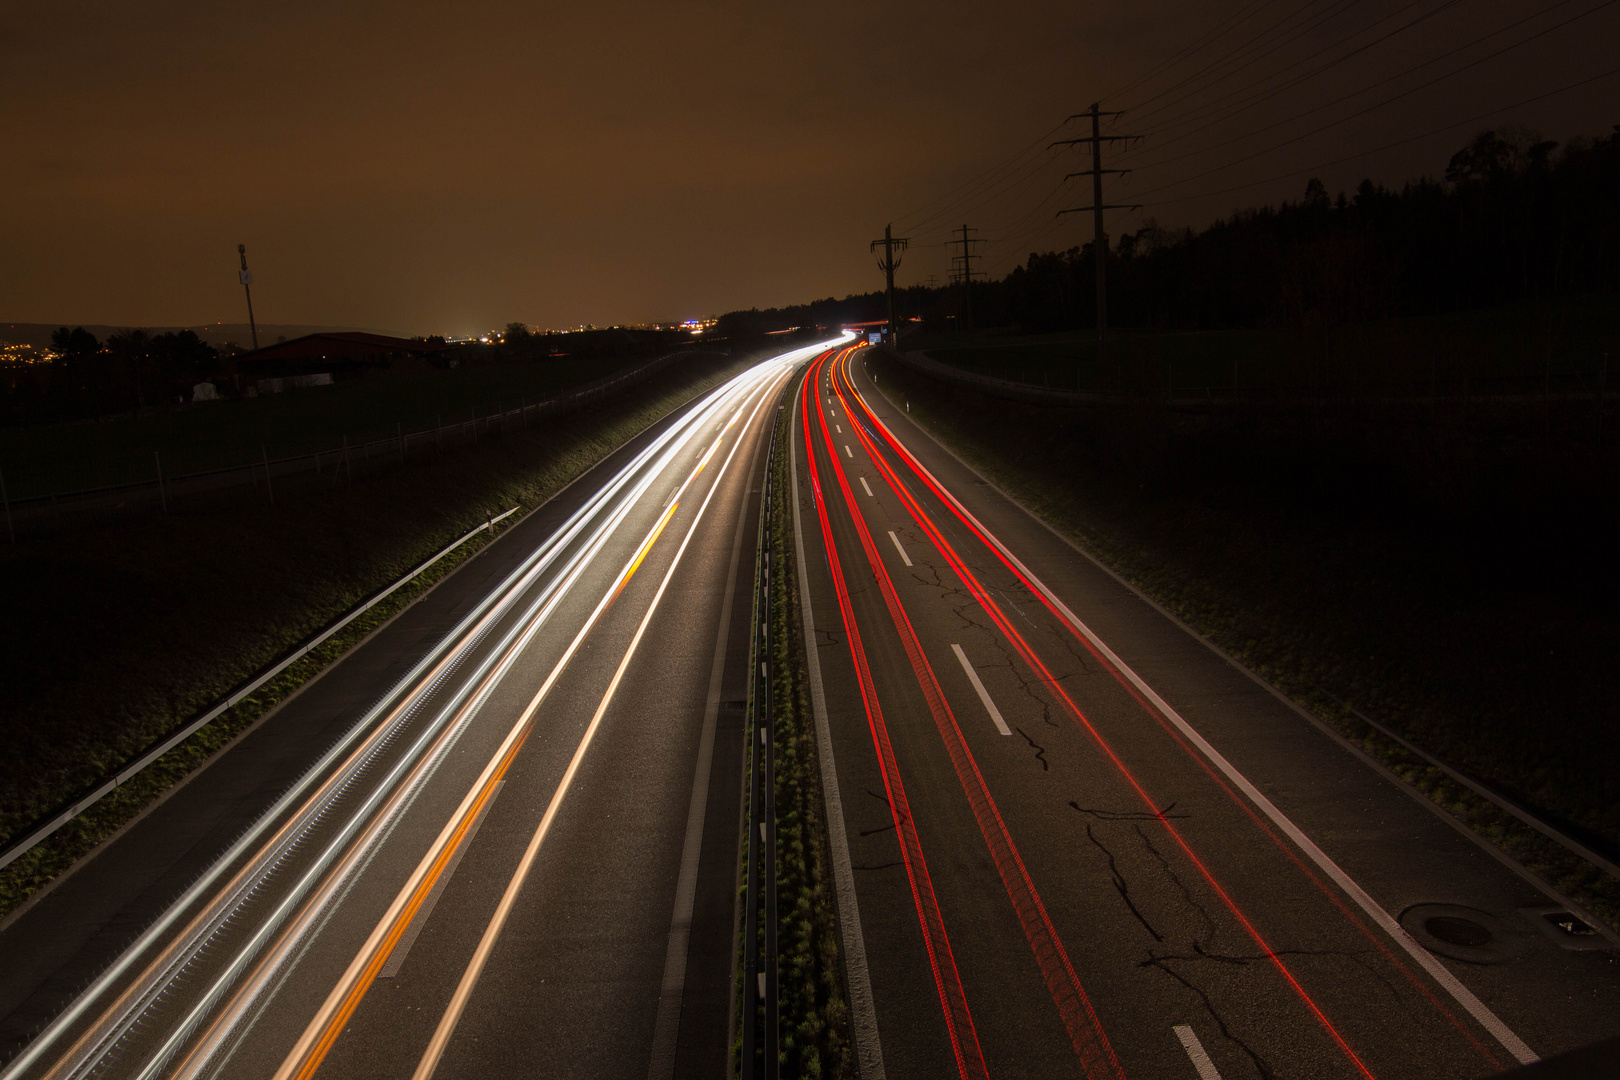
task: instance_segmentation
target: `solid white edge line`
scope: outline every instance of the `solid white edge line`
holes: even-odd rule
[[[575,751],[485,931],[456,988],[413,1075],[413,1080],[428,1080],[432,1077],[497,941],[544,842],[601,723],[690,542],[696,533],[711,499],[741,442],[737,441],[676,552]]]
[[[990,531],[907,449],[913,463],[994,546],[1032,582],[1074,628],[1094,647],[1233,783],[1417,963],[1522,1065],[1540,1060],[1527,1044],[1433,955],[1421,946],[1404,928],[1330,858],[1111,649]],[[899,443],[898,436],[873,412],[873,419]]]
[[[896,549],[904,563],[905,566],[910,567],[913,565],[898,537],[894,530],[889,530],[888,534]]]
[[[735,590],[749,502],[746,482],[734,532],[734,541],[722,603],[703,723],[697,756],[657,1012],[648,1073],[649,1080],[666,1080],[674,1075],[679,1023],[683,998],[698,871],[712,770],[713,750]]]
[[[1201,1080],[1221,1080],[1221,1075],[1205,1050],[1193,1029],[1188,1025],[1176,1025],[1172,1028],[1193,1064]]]
[[[799,395],[795,394],[795,405],[789,416],[793,519],[800,602],[823,797],[834,876],[846,978],[858,1062],[862,1080],[887,1080],[885,1071],[852,868],[817,646],[800,508],[798,436]]]
[[[951,647],[985,708],[1000,733],[1005,736],[1010,736],[1012,732],[988,693],[979,676],[959,644],[953,643]]]

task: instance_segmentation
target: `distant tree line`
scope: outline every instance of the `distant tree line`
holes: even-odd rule
[[[120,331],[102,341],[83,327],[61,328],[51,334],[51,362],[0,365],[0,423],[31,423],[67,421],[172,407],[190,400],[194,385],[221,375],[226,357],[238,350],[232,344],[216,350],[190,329],[154,335],[138,329]],[[563,334],[534,334],[522,323],[511,323],[496,343],[467,345],[442,355],[435,363],[445,367],[494,362],[534,362],[562,356],[615,363],[659,355],[695,343],[690,333],[614,328]],[[419,339],[443,345],[442,336]]]
[[[1153,222],[1119,237],[1107,254],[1110,323],[1124,327],[1167,329],[1327,326],[1401,316],[1473,309],[1620,288],[1620,130],[1605,138],[1577,139],[1565,145],[1484,131],[1451,157],[1444,179],[1420,179],[1395,191],[1365,179],[1352,195],[1331,196],[1320,180],[1311,179],[1299,201],[1238,212],[1201,230],[1165,230]],[[1090,243],[1061,252],[1036,253],[1002,279],[974,283],[971,306],[974,324],[1043,332],[1094,327],[1095,262]],[[729,313],[720,320],[721,332],[768,331],[804,324],[883,319],[884,296],[875,292],[783,308]],[[949,326],[961,315],[961,288],[904,289],[902,313]]]
[[[189,399],[191,386],[219,373],[222,353],[190,330],[151,335],[139,329],[120,331],[101,341],[86,329],[61,327],[51,337],[52,360],[47,364],[16,365],[4,372],[4,416],[10,422],[69,420],[168,406]]]
[[[493,352],[506,359],[533,360],[564,356],[581,359],[610,360],[636,358],[670,351],[692,343],[692,335],[679,330],[657,330],[615,327],[558,333],[533,333],[525,323],[511,322],[501,331],[499,342],[490,347]]]

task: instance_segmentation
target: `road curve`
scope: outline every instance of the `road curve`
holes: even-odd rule
[[[0,930],[0,1014],[15,1051],[0,1077],[451,1076],[540,1071],[549,1076],[710,1076],[724,1070],[735,886],[742,688],[745,681],[749,582],[762,453],[785,381],[820,346],[767,360],[676,412],[523,523],[333,669]]]
[[[796,395],[793,436],[805,592],[847,843],[870,989],[862,1072],[869,1076],[1306,1077],[1478,1077],[1616,1033],[1620,1026],[1620,975],[1613,951],[1561,937],[1542,915],[1550,900],[1052,533],[937,445],[875,387],[856,347],[819,357]]]

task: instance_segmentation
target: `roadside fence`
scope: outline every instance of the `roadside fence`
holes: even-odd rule
[[[768,544],[772,511],[774,459],[782,413],[775,413],[765,464],[765,478],[755,565],[754,628],[750,675],[748,807],[746,824],[747,848],[739,1075],[742,1080],[776,1080],[779,1074],[778,918],[777,913],[777,832],[775,784],[775,714],[770,666],[772,651],[771,575],[773,571]]]
[[[450,446],[475,444],[481,439],[527,428],[540,418],[567,413],[639,383],[694,352],[683,350],[661,356],[630,371],[603,377],[544,400],[501,406],[483,416],[472,416],[408,432],[398,425],[393,436],[356,442],[344,437],[339,444],[272,459],[261,445],[258,458],[241,464],[177,475],[165,474],[162,459],[154,450],[149,480],[17,498],[10,496],[18,478],[0,465],[0,497],[11,542],[15,543],[20,530],[61,526],[79,518],[150,508],[168,513],[181,498],[252,486],[271,504],[298,491],[336,486],[363,475],[441,452]]]
[[[1386,405],[1452,405],[1469,402],[1511,404],[1592,403],[1600,430],[1605,409],[1615,401],[1606,390],[1611,371],[1607,353],[1581,364],[1566,364],[1542,372],[1506,375],[1434,377],[1420,373],[1403,380],[1338,380],[1290,384],[1267,382],[1244,384],[1235,377],[1229,383],[1178,385],[1164,368],[1155,382],[1145,371],[1134,370],[1113,390],[1084,391],[1053,385],[1049,372],[1036,384],[1023,371],[1017,379],[986,374],[940,361],[924,351],[886,351],[904,365],[934,380],[967,387],[1008,400],[1063,407],[1097,403],[1152,402],[1189,407],[1221,407],[1271,402],[1348,401]]]

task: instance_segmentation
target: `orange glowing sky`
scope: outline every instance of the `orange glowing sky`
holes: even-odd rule
[[[1609,70],[1620,31],[1620,7],[1604,9],[1383,109],[1246,162],[1243,154],[1314,126],[1303,120],[1240,143],[1235,138],[1322,102],[1328,119],[1420,79],[1400,73],[1536,10],[1547,16],[1459,54],[1452,67],[1594,7],[1595,3],[1409,0],[1232,2],[830,3],[281,3],[248,5],[148,0],[109,4],[24,0],[0,14],[0,125],[8,151],[0,210],[0,318],[152,326],[243,319],[234,245],[248,244],[260,321],[363,326],[413,333],[464,333],[515,320],[548,325],[682,318],[874,289],[882,282],[865,249],[889,219],[918,224],[902,283],[948,274],[943,228],[968,221],[990,239],[988,268],[1004,273],[1032,248],[1066,247],[1090,236],[1081,220],[1049,231],[1052,186],[1077,160],[1037,161],[1023,181],[945,206],[932,222],[918,209],[1029,144],[1096,98],[1128,108],[1198,70],[1195,58],[1123,94],[1107,97],[1236,13],[1254,11],[1229,43],[1287,17],[1269,49],[1238,57],[1205,100],[1316,53],[1433,10],[1432,17],[1275,98],[1208,124],[1173,149],[1211,151],[1156,166],[1152,140],[1133,152],[1142,169],[1119,187],[1119,197],[1189,179],[1114,228],[1205,222],[1240,205],[1298,196],[1304,176],[1218,192],[1354,152],[1364,156],[1319,170],[1331,189],[1443,171],[1448,154],[1482,126],[1534,126],[1553,138],[1607,133],[1620,118],[1620,79],[1608,79],[1387,151],[1364,152]],[[1164,128],[1199,104],[1170,91],[1144,119]]]

